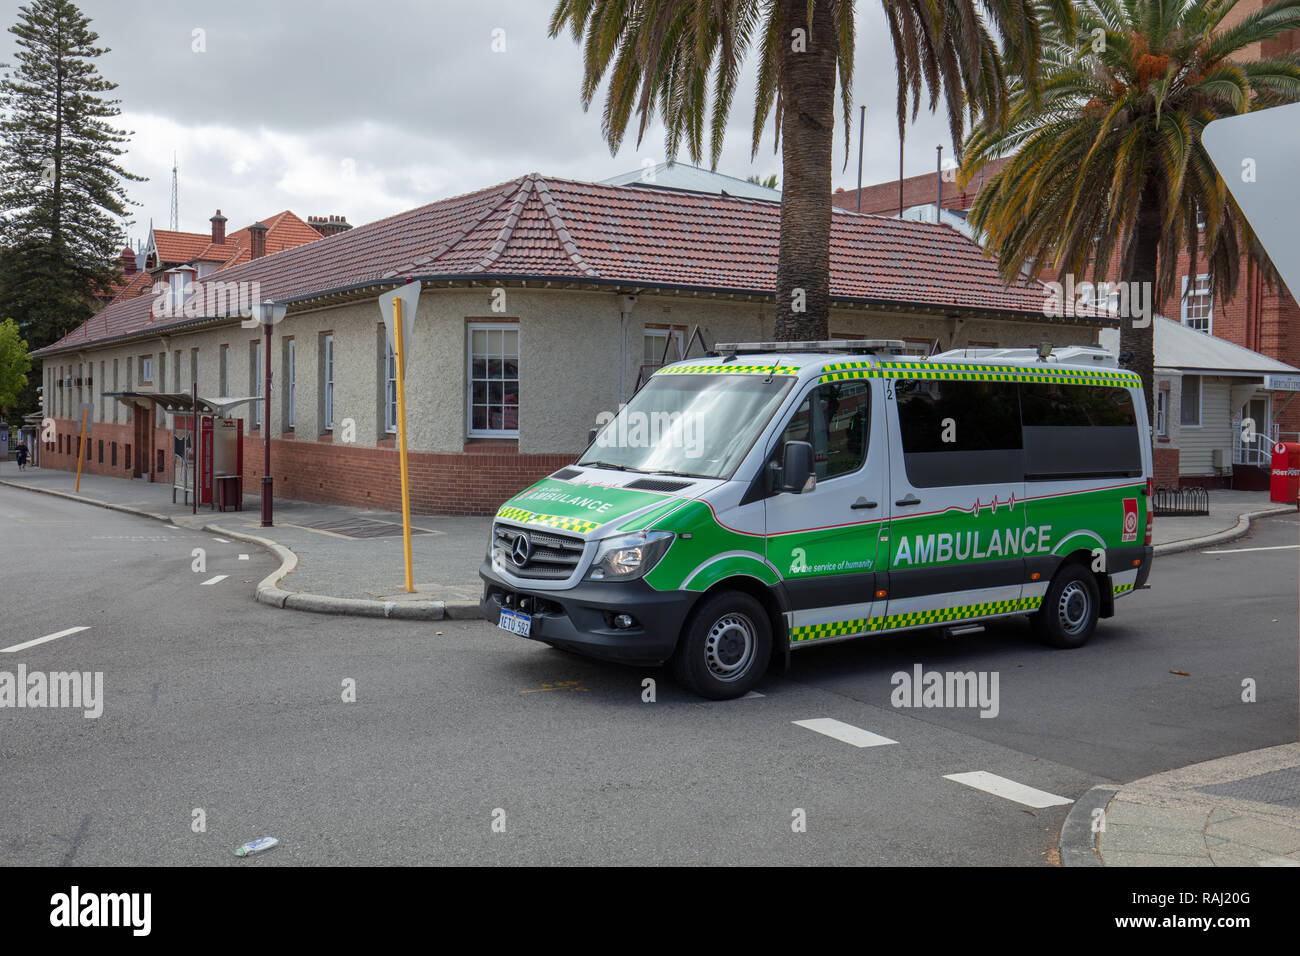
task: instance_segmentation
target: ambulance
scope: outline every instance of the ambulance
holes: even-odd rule
[[[1035,635],[1052,646],[1077,649],[1091,637],[1099,619],[1113,616],[1116,599],[1145,586],[1152,560],[1152,452],[1142,382],[1100,347],[961,349],[923,358],[906,355],[899,340],[848,340],[827,342],[718,344],[709,355],[663,367],[594,436],[582,457],[510,499],[496,514],[484,563],[481,608],[488,621],[516,635],[600,659],[642,665],[670,663],[683,686],[709,699],[735,698],[754,688],[769,666],[789,667],[792,651],[865,636],[929,628],[965,629],[996,618],[1027,615]]]

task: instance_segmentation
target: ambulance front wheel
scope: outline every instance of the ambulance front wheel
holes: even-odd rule
[[[772,630],[766,610],[758,600],[740,591],[723,591],[705,599],[688,618],[673,658],[673,668],[678,681],[695,693],[710,699],[730,699],[744,695],[757,684],[765,672],[771,652]]]
[[[1052,580],[1039,611],[1029,617],[1037,639],[1052,646],[1062,648],[1075,648],[1083,646],[1090,638],[1098,621],[1100,602],[1096,579],[1086,566],[1071,563],[1062,568]]]

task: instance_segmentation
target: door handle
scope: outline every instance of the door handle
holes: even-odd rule
[[[878,507],[878,502],[865,499],[865,497],[860,497],[851,505],[851,509],[855,510],[864,509],[873,509]]]
[[[895,505],[905,507],[919,505],[922,500],[910,493],[905,497],[895,501]]]

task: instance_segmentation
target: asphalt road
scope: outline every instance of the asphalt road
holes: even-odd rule
[[[912,634],[799,651],[789,674],[769,676],[757,697],[722,703],[698,701],[676,686],[667,671],[592,663],[474,622],[413,623],[312,615],[268,608],[251,601],[253,587],[274,563],[250,546],[45,496],[0,487],[0,671],[103,671],[104,708],[96,720],[75,709],[0,709],[0,863],[178,865],[546,863],[1049,864],[1066,805],[1035,809],[944,776],[981,771],[1070,800],[1092,786],[1294,739],[1296,726],[1297,550],[1239,551],[1296,544],[1296,518],[1266,520],[1230,554],[1174,556],[1157,563],[1150,590],[1123,599],[1088,647],[1075,651],[1041,650],[1017,621],[964,639]],[[890,706],[891,674],[919,663],[927,670],[997,672],[999,716],[981,719],[976,709],[898,709]],[[827,717],[896,742],[862,748],[793,723]],[[268,834],[282,841],[274,851],[241,861],[231,853],[238,844]],[[87,629],[8,654],[2,649],[74,627]],[[1256,679],[1258,703],[1241,703],[1241,680]],[[206,570],[192,571],[195,547],[206,550]],[[643,701],[644,679],[655,680],[656,702]]]

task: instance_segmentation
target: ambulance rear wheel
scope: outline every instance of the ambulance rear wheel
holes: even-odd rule
[[[1099,592],[1095,577],[1084,565],[1070,564],[1062,568],[1052,580],[1039,611],[1029,618],[1036,637],[1048,645],[1061,648],[1075,648],[1083,646],[1090,638],[1098,621],[1100,603]]]
[[[756,686],[766,670],[770,655],[772,638],[771,625],[764,606],[750,595],[737,591],[723,591],[704,600],[688,618],[673,658],[673,668],[678,681],[690,690],[706,698],[722,700],[742,696]]]

